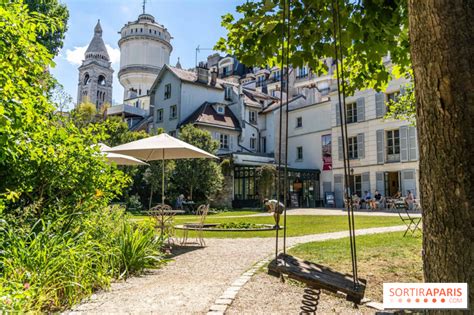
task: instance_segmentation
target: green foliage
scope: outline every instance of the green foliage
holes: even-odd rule
[[[341,0],[339,4],[340,10],[340,23],[342,27],[342,38],[341,43],[343,48],[345,75],[349,84],[347,88],[349,94],[357,89],[369,88],[383,89],[391,75],[390,70],[384,64],[382,58],[389,53],[393,63],[398,66],[398,72],[404,74],[410,67],[407,0],[384,1],[386,0],[365,0],[361,1]],[[229,14],[222,16],[222,26],[228,30],[227,38],[221,38],[216,45],[216,49],[235,55],[242,63],[249,65],[280,65],[281,59],[282,24],[282,0],[260,0],[258,1],[249,1],[237,7],[237,18]],[[289,51],[290,58],[289,63],[294,66],[308,65],[315,73],[327,73],[327,66],[322,61],[321,57],[334,57],[332,11],[333,0],[292,0],[290,7],[291,14],[290,31],[290,44],[286,40],[284,49]]]
[[[277,173],[277,170],[275,166],[266,164],[261,166],[256,169],[257,181],[258,181],[259,191],[261,195],[262,200],[266,198],[271,198],[274,189],[274,185]]]
[[[140,226],[127,223],[123,223],[118,240],[118,245],[120,261],[120,270],[124,270],[122,274],[125,277],[130,274],[136,274],[141,272],[146,268],[153,268],[164,262],[160,251],[163,244],[159,237],[155,235],[155,231],[153,226],[147,225]]]
[[[391,100],[388,105],[388,110],[385,116],[385,119],[390,119],[405,120],[409,121],[412,125],[416,125],[416,103],[414,86],[410,84],[406,86],[403,94],[399,95],[395,101]]]
[[[184,190],[185,194],[189,195],[190,199],[202,200],[206,200],[213,194],[221,190],[223,181],[223,177],[221,169],[216,161],[208,159],[185,159],[183,160],[177,160],[173,180],[174,185]],[[179,138],[184,141],[204,150],[212,154],[216,153],[218,148],[218,144],[211,136],[209,132],[195,127],[191,125],[186,125],[179,131]]]
[[[28,10],[17,0],[16,2],[1,2],[0,7],[0,28],[2,32],[0,40],[0,167],[4,167],[5,161],[16,159],[21,152],[24,144],[29,141],[28,133],[44,128],[45,122],[44,116],[52,112],[53,108],[48,102],[45,91],[51,83],[51,79],[46,69],[52,65],[52,56],[45,47],[37,42],[37,35],[45,34],[62,27],[61,21],[53,16],[48,16],[37,13],[29,14]]]
[[[38,42],[45,46],[52,55],[57,55],[63,46],[63,42],[67,28],[67,22],[69,18],[69,13],[66,6],[57,0],[26,0],[23,2],[27,5],[30,12],[38,12],[47,16],[53,16],[58,19],[61,23],[59,27],[55,29],[51,29],[43,34],[39,34],[37,38]]]
[[[54,114],[55,107],[51,92],[54,83],[47,70],[53,64],[51,60],[53,56],[38,40],[49,42],[53,51],[63,39],[57,37],[65,27],[54,13],[44,7],[46,15],[28,11],[21,1],[4,1],[0,6],[0,100],[0,239],[0,312],[58,311],[77,302],[98,288],[106,287],[112,278],[120,278],[160,263],[158,242],[149,236],[155,232],[152,226],[138,226],[130,221],[120,210],[108,208],[109,202],[119,196],[130,179],[114,166],[108,165],[96,145],[108,138],[107,127],[100,123],[78,126],[71,120]],[[58,3],[44,0],[36,2],[40,6]],[[51,42],[46,38],[50,35],[54,37]],[[129,247],[135,250],[123,251]]]
[[[107,288],[112,278],[124,277],[142,272],[144,268],[156,267],[163,262],[159,249],[162,245],[155,236],[153,227],[145,224],[139,225],[130,221],[119,208],[107,209],[83,216],[66,231],[62,230],[63,225],[59,224],[62,220],[69,221],[69,218],[65,216],[55,221],[38,220],[32,227],[19,229],[6,224],[2,227],[4,239],[1,245],[0,263],[2,277],[0,279],[0,311],[59,311],[78,302],[98,288]]]
[[[253,229],[261,227],[257,224],[245,222],[229,222],[227,223],[222,223],[216,226],[216,228],[221,229]]]

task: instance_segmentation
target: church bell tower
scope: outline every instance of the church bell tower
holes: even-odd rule
[[[99,113],[103,108],[104,104],[112,105],[112,89],[113,71],[108,53],[107,52],[102,36],[102,29],[99,20],[94,29],[94,35],[85,53],[85,60],[83,60],[82,65],[78,68],[79,72],[78,92],[77,101],[77,106],[83,102],[88,101],[94,104]]]

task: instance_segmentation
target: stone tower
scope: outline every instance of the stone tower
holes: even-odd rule
[[[97,111],[101,111],[104,104],[107,103],[112,105],[112,89],[113,71],[108,53],[107,52],[102,36],[102,29],[99,20],[94,29],[94,35],[85,53],[85,59],[79,69],[79,75],[77,104],[79,104],[86,100],[96,105]]]
[[[120,69],[117,77],[124,88],[124,101],[147,95],[159,72],[165,64],[169,64],[169,60],[172,50],[172,46],[170,42],[172,38],[167,29],[162,25],[156,22],[153,15],[145,13],[139,15],[137,20],[124,25],[119,33],[121,37],[118,43],[120,50]]]

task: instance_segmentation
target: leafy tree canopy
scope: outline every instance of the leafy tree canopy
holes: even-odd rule
[[[176,160],[176,165],[173,180],[174,186],[182,190],[178,192],[186,195],[193,199],[207,199],[213,194],[219,191],[222,187],[223,177],[221,169],[219,165],[216,161],[207,159],[187,159],[182,160]],[[191,125],[185,125],[180,131],[179,138],[184,141],[213,154],[217,153],[218,145],[217,141],[213,140],[209,132],[195,127]]]
[[[396,75],[406,74],[410,66],[407,5],[406,0],[339,0],[340,22],[342,29],[341,43],[343,48],[345,72],[348,84],[348,93],[353,92],[357,89],[369,88],[382,89],[390,79],[391,71]],[[282,0],[260,0],[258,1],[249,1],[237,7],[237,16],[228,13],[222,17],[222,24],[228,31],[227,38],[221,38],[216,45],[216,49],[235,55],[242,63],[249,65],[279,65],[281,61],[281,52],[282,30],[285,26],[282,22]],[[326,73],[327,67],[321,60],[325,57],[335,57],[333,34],[333,0],[290,0],[290,40],[285,40],[285,49],[289,50],[290,65],[297,66],[307,65],[319,73]],[[389,54],[394,65],[393,69],[387,68],[383,61],[383,57]]]
[[[61,3],[57,0],[25,0],[24,2],[28,7],[29,11],[41,13],[46,16],[53,17],[59,20],[61,22],[58,26],[38,35],[37,39],[39,43],[46,47],[51,54],[57,55],[63,46],[63,42],[67,28],[67,22],[69,18],[69,13],[66,5]]]

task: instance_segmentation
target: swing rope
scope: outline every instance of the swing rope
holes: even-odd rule
[[[344,197],[348,217],[349,235],[351,252],[352,276],[335,271],[323,265],[306,261],[286,254],[287,220],[287,203],[289,194],[288,167],[288,127],[289,105],[289,94],[290,34],[291,26],[290,22],[291,0],[281,0],[281,68],[282,74],[280,78],[279,131],[278,138],[279,142],[278,149],[277,200],[278,206],[283,199],[284,204],[283,211],[284,220],[283,235],[283,252],[279,255],[278,246],[279,228],[276,229],[275,259],[268,266],[269,274],[282,278],[284,274],[291,278],[306,284],[309,288],[304,297],[303,313],[316,312],[321,288],[333,292],[342,292],[346,294],[346,299],[359,304],[364,296],[366,285],[366,280],[358,278],[355,231],[354,211],[351,199],[351,191],[349,187],[350,177],[349,178],[350,164],[348,150],[348,141],[347,122],[344,115],[346,107],[345,100],[346,93],[345,88],[344,65],[344,53],[342,43],[342,28],[340,20],[339,0],[332,0],[332,20],[337,84],[339,116],[341,130],[344,177]],[[281,140],[285,140],[285,157],[282,156],[283,145]],[[286,98],[286,108],[283,114],[283,99]],[[284,126],[286,134],[282,135]],[[286,97],[282,95],[286,91]],[[283,123],[283,115],[286,117]],[[285,163],[284,168],[281,163]]]
[[[286,0],[282,0],[282,30],[281,35],[282,39],[281,46],[281,64],[280,87],[280,102],[279,109],[280,113],[279,118],[279,140],[277,176],[277,206],[279,209],[279,204],[281,201],[281,189],[282,191],[281,182],[282,153],[282,130],[283,118],[282,114],[283,106],[283,91],[284,73],[283,75],[284,67],[284,54],[285,32],[285,28],[284,26],[286,18],[285,12],[286,10]],[[275,230],[276,235],[275,240],[275,258],[277,261],[278,253],[278,247],[279,229],[278,225]],[[286,225],[285,223],[284,232],[284,236],[286,236]],[[284,210],[286,214],[286,202]],[[286,198],[284,196],[284,201]]]
[[[338,94],[339,117],[340,121],[343,157],[344,171],[344,183],[345,189],[344,196],[348,219],[352,269],[353,282],[355,289],[359,286],[357,262],[356,246],[355,231],[354,212],[352,201],[352,193],[350,189],[350,179],[349,175],[350,171],[350,162],[348,154],[348,148],[347,143],[348,141],[347,122],[345,118],[346,107],[345,98],[345,91],[344,62],[342,42],[342,27],[340,21],[340,15],[339,0],[332,0],[333,26],[334,45],[335,53],[336,74]],[[341,63],[339,69],[339,58]],[[338,43],[338,37],[339,39],[339,46]]]

